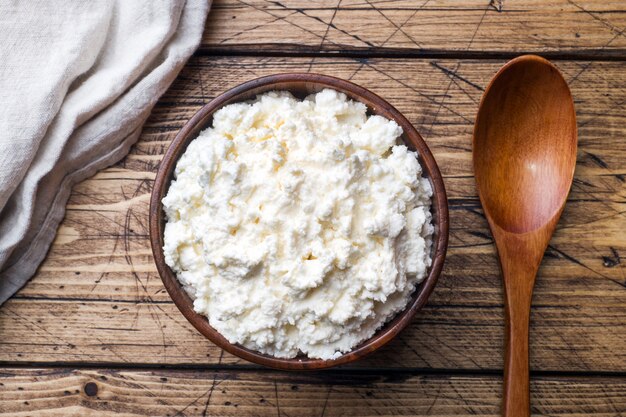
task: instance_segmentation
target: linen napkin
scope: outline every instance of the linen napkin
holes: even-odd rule
[[[0,3],[0,305],[24,285],[44,258],[62,218],[72,185],[121,159],[138,137],[143,124],[157,100],[162,95],[199,44],[211,0],[19,0]]]

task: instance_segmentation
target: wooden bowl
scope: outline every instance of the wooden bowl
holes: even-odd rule
[[[155,262],[165,287],[176,305],[191,324],[211,341],[228,352],[254,363],[285,370],[303,370],[327,368],[354,361],[371,353],[387,343],[406,327],[418,310],[424,306],[436,283],[444,262],[448,239],[448,212],[446,192],[439,169],[429,149],[417,131],[403,115],[383,99],[364,88],[350,82],[329,76],[305,73],[293,73],[268,76],[249,81],[222,94],[203,107],[186,123],[170,145],[160,165],[153,188],[150,205],[150,236]],[[192,300],[179,283],[175,275],[165,262],[163,253],[165,217],[161,201],[166,194],[171,181],[176,163],[192,139],[196,138],[201,130],[211,125],[213,112],[229,104],[254,99],[258,94],[273,90],[287,90],[300,99],[325,88],[331,88],[344,93],[350,98],[365,103],[370,114],[377,114],[396,121],[404,131],[402,138],[409,149],[418,151],[420,164],[423,168],[423,175],[429,179],[433,189],[432,213],[435,228],[432,250],[433,261],[428,276],[419,284],[406,308],[369,338],[347,353],[335,359],[330,360],[312,359],[305,357],[286,359],[272,357],[230,342],[209,325],[207,318],[194,312]]]

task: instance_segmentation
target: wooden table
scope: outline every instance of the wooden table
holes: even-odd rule
[[[34,279],[0,309],[0,416],[69,416],[108,415],[143,416],[252,415],[257,416],[498,415],[501,391],[503,312],[499,270],[492,242],[475,190],[471,166],[471,134],[478,103],[488,81],[506,60],[524,52],[535,52],[553,60],[569,82],[576,103],[579,131],[578,163],[569,202],[540,269],[533,305],[531,337],[532,409],[535,415],[566,416],[626,416],[626,277],[623,258],[626,254],[626,9],[625,0],[499,0],[384,0],[293,1],[221,0],[213,5],[201,46],[152,113],[137,144],[122,162],[75,186],[55,243]],[[383,96],[407,116],[426,139],[444,174],[451,212],[450,248],[444,272],[428,305],[408,329],[380,352],[355,365],[325,372],[287,373],[260,368],[223,352],[195,331],[172,304],[155,270],[148,240],[147,219],[149,194],[161,156],[179,128],[202,106],[222,91],[254,77],[288,71],[312,71],[349,79]]]

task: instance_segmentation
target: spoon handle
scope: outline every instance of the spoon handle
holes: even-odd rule
[[[504,372],[503,417],[530,417],[529,372],[529,326],[532,295],[536,276],[546,245],[550,235],[544,230],[524,235],[509,234],[494,226],[492,228],[501,264],[504,287],[505,315],[506,315]]]
[[[498,238],[498,250],[501,262],[504,286],[505,313],[506,313],[504,377],[503,410],[504,417],[530,417],[529,372],[529,326],[532,295],[536,275],[543,253],[542,246],[537,246],[532,238],[526,239],[515,236],[507,236]]]
[[[504,371],[503,417],[530,417],[529,373],[529,356],[528,352],[529,338],[530,296],[527,303],[521,293],[511,300],[506,296],[506,347]]]

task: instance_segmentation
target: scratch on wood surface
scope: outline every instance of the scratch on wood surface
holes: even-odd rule
[[[448,84],[444,93],[444,97],[442,98],[428,130],[432,133],[433,131],[433,127],[435,124],[446,99],[454,80],[452,77],[448,77],[450,80]],[[464,49],[469,50],[480,28],[489,9],[490,3],[485,9],[478,23],[466,48]],[[461,64],[460,60],[456,65],[452,72],[456,74],[460,70]]]
[[[205,403],[205,406],[203,410],[202,416],[205,417],[207,416],[207,413],[209,406],[211,402],[212,395],[216,387],[217,376],[217,372],[215,372],[213,377],[213,381],[212,382],[211,387],[208,392],[207,399]]]
[[[421,45],[408,33],[403,29],[404,25],[410,20],[412,16],[407,19],[400,25],[398,25],[379,9],[369,0],[365,0],[368,5],[369,5],[379,14],[386,20],[393,25],[396,29],[387,39],[381,46],[382,47],[386,42],[388,40],[395,35],[398,31],[405,35],[413,44],[416,48],[421,48]],[[415,13],[424,6],[423,6],[419,6]]]
[[[120,378],[124,385],[128,386],[130,388],[138,389],[142,390],[142,393],[148,397],[153,399],[157,404],[164,405],[171,409],[175,410],[175,406],[170,402],[166,400],[162,396],[155,393],[145,384],[141,383],[130,374],[123,376],[120,372],[112,373],[112,372],[108,375],[114,375]],[[96,375],[92,375],[92,379],[96,379]],[[160,388],[163,389],[163,384],[160,384]]]
[[[432,338],[443,346],[456,354],[462,356],[468,360],[474,365],[475,365],[477,369],[481,369],[481,366],[469,355],[459,349],[453,347],[449,344],[444,341],[435,334],[426,331],[422,329],[423,333]]]
[[[497,12],[502,12],[503,10],[504,4],[504,0],[491,0],[490,6],[494,8]]]
[[[208,98],[205,91],[202,78],[202,72],[198,71],[197,74],[197,83],[199,87],[203,104],[206,104]]]
[[[330,384],[327,391],[324,403],[322,409],[320,417],[324,417],[327,407],[330,396],[332,389],[333,385],[331,384]]]
[[[275,17],[272,21],[257,24],[257,25],[242,31],[240,31],[226,38],[221,39],[219,43],[222,44],[232,41],[244,34],[255,30],[272,24],[279,21],[286,21],[287,18],[297,13],[298,12],[294,11],[284,16]]]
[[[462,119],[470,125],[472,121],[460,113],[450,107],[446,105],[441,101],[438,101],[428,95],[423,93],[413,86],[395,77],[375,66],[373,64],[365,63],[366,66],[371,69],[384,75],[390,79],[409,89],[413,92],[429,101],[434,104],[446,109],[446,110]]]
[[[436,405],[440,395],[441,395],[441,387],[437,387],[436,393],[433,396],[433,400],[430,404],[425,414],[426,415],[430,415],[433,408]]]
[[[445,75],[449,77],[459,90],[471,101],[476,104],[478,104],[478,100],[471,95],[466,89],[457,82],[457,79],[459,79],[475,88],[480,91],[484,91],[484,89],[476,84],[472,83],[459,75],[457,73],[442,66],[433,61],[431,64],[442,71]]]
[[[321,40],[318,48],[321,50],[327,37],[329,31],[331,26],[340,7],[342,0],[338,0],[338,1],[334,9],[333,13],[329,22],[327,25],[325,32]],[[308,67],[307,72],[311,72],[312,67],[314,63],[316,56],[312,57]]]
[[[599,166],[603,168],[608,168],[608,164],[602,159],[598,156],[588,151],[584,151],[590,158],[591,160]]]
[[[449,77],[458,79],[478,90],[484,92],[484,88],[475,83],[472,82],[466,79],[465,77],[461,76],[457,73],[452,70],[448,69],[434,61],[431,61],[431,65],[440,70]]]
[[[403,335],[399,335],[398,338],[399,342],[407,348],[422,361],[429,366],[430,366],[430,364],[428,360],[427,360],[413,347],[401,336]]]
[[[114,245],[110,253],[109,257],[107,261],[107,264],[111,264],[114,258],[115,258],[115,254],[118,246],[119,239],[117,237],[114,241]],[[104,270],[100,273],[100,274],[98,278],[94,281],[94,284],[91,289],[89,293],[91,295],[98,285],[102,280],[108,273],[108,271]]]
[[[247,3],[242,0],[237,0],[237,2],[243,5],[254,9],[261,12],[269,15],[275,18],[280,18],[277,20],[282,20],[290,25],[295,27],[308,33],[316,37],[321,39],[321,35],[310,30],[305,27],[299,25],[287,19],[288,16],[282,17],[270,12],[270,11],[263,9],[252,4]],[[273,2],[281,7],[286,9],[285,6],[278,2]],[[296,10],[291,14],[295,14],[300,12],[300,10]],[[336,43],[329,41],[331,43],[336,45]]]
[[[51,341],[55,339],[65,345],[71,349],[76,349],[82,354],[84,353],[81,348],[79,348],[74,344],[57,335],[52,333],[42,326],[31,320],[19,314],[12,309],[4,306],[5,311],[7,311],[12,314],[16,317],[22,320],[30,326],[31,331],[36,329],[48,335],[45,339]]]
[[[564,258],[573,263],[582,267],[591,272],[595,275],[599,276],[613,282],[619,286],[626,289],[626,283],[621,282],[606,275],[597,271],[594,269],[588,266],[574,257],[557,248],[553,245],[549,243],[548,248],[549,248],[560,255]]]
[[[389,41],[398,31],[403,29],[406,24],[421,10],[432,0],[425,0],[422,4],[417,7],[410,16],[406,17],[408,18],[398,26],[396,26],[396,29],[381,43],[380,47],[384,47]],[[367,58],[359,58],[360,62],[359,66],[356,69],[347,79],[351,81],[363,67],[365,65],[367,65]],[[373,7],[371,4],[370,2],[370,6]]]
[[[598,49],[594,53],[594,55],[598,55],[601,51],[605,49],[616,39],[620,36],[624,36],[623,35],[626,30],[626,26],[625,28],[616,32],[612,38]],[[581,70],[577,73],[568,81],[568,85],[571,87],[572,84],[579,79],[579,78],[593,63],[593,61],[589,61],[582,66]],[[590,15],[595,18],[594,14],[587,11],[570,0],[567,1],[580,8]]]
[[[112,347],[116,344],[114,343],[108,343],[96,336],[94,336],[95,339],[99,344],[103,350],[105,349],[109,351],[123,363],[127,363],[130,362],[128,358],[117,352],[118,351]]]
[[[584,122],[583,122],[579,124],[579,128],[581,128],[597,120],[602,116],[612,115],[611,114],[612,110],[618,109],[622,110],[626,104],[626,99],[624,99],[618,102],[614,102],[611,107],[607,109],[601,113],[590,118]]]
[[[620,264],[621,263],[621,259],[619,253],[614,247],[610,247],[611,253],[612,256],[604,256],[602,257],[603,261],[603,265],[608,268],[611,268],[616,266]]]
[[[274,380],[274,386],[275,398],[277,414],[277,417],[281,417],[281,412],[279,403],[279,399],[277,382],[278,381]]]
[[[328,25],[328,26],[358,41],[363,43],[368,46],[375,47],[372,43],[368,41],[363,39],[357,35],[351,33],[346,30],[339,28],[331,22]],[[323,24],[326,25],[326,23],[321,19],[319,17],[310,15],[305,12],[304,9],[296,8],[295,11],[300,14],[308,18]],[[273,1],[272,3],[286,10],[290,10],[286,6],[279,2]],[[315,34],[316,37],[321,37],[321,35]],[[241,2],[241,0],[237,0]]]
[[[609,29],[613,32],[618,36],[622,35],[626,29],[620,29],[612,24],[607,20],[601,18],[594,13],[581,6],[572,0],[567,0],[569,4],[570,4],[577,8],[584,13],[588,15]]]
[[[404,22],[398,26],[396,26],[396,30],[391,33],[383,42],[379,47],[384,47],[388,42],[397,32],[402,30],[404,34],[404,28],[407,23],[416,16],[417,13],[425,8],[426,6],[431,0],[426,0],[414,10],[412,14],[408,16]],[[418,48],[421,45],[411,37],[409,37],[414,43]],[[371,4],[368,0],[368,4],[372,5]]]
[[[340,7],[342,0],[338,0],[338,1],[334,9],[333,13],[329,22],[326,28],[326,30],[323,36],[319,46],[320,50],[323,46],[331,26],[333,23],[335,17]]]
[[[215,386],[211,384],[211,388],[210,388],[206,391],[195,398],[193,399],[182,408],[176,412],[177,413],[172,416],[175,417],[186,417],[185,411],[190,407],[196,403],[202,398],[206,395],[209,395],[209,400]],[[206,415],[204,414],[203,413],[203,417]]]
[[[615,214],[620,216],[625,213],[614,207],[610,203],[610,201],[596,195],[595,192],[590,191],[588,188],[595,188],[595,185],[587,183],[587,182],[575,176],[572,182],[572,189],[576,187],[579,191],[588,196],[594,201],[597,202],[603,206],[609,211]],[[613,216],[608,216],[605,218],[609,218]]]

